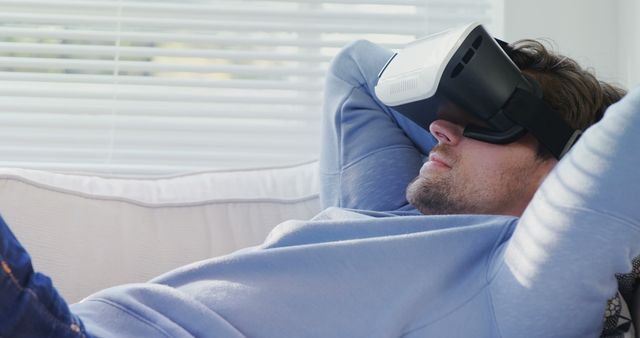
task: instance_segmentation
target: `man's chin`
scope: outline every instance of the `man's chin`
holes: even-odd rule
[[[451,198],[451,186],[447,179],[436,179],[432,177],[417,176],[408,186],[406,192],[407,201],[423,214],[428,215],[458,214],[462,213],[458,204],[455,200]]]

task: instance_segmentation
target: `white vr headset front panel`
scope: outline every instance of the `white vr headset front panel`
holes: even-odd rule
[[[442,32],[414,41],[397,53],[382,71],[375,89],[376,96],[384,103],[389,106],[396,106],[425,99],[434,96],[445,68],[456,51],[467,37],[479,24],[473,23],[467,26]]]

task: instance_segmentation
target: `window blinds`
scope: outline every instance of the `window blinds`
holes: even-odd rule
[[[318,158],[321,105],[324,77],[329,61],[349,41],[364,38],[396,49],[419,36],[474,21],[490,24],[495,21],[495,0],[336,0],[224,1],[208,0],[0,0],[0,166],[131,175],[169,174],[200,170],[292,164]]]

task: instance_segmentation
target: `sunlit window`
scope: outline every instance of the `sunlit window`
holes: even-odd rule
[[[349,41],[365,38],[394,49],[424,34],[475,21],[490,24],[495,21],[495,0],[478,1],[386,0],[359,1],[355,0],[211,1],[159,0],[96,1],[86,0],[0,0],[0,166],[136,175],[167,174],[200,170],[293,164],[317,159],[319,151],[319,127],[324,76],[331,57]]]

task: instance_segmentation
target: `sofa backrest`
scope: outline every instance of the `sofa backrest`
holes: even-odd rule
[[[309,219],[321,208],[318,197],[319,185],[317,162],[287,167],[205,172],[178,176],[148,179],[140,178],[104,177],[19,169],[0,169],[0,213],[18,238],[30,253],[36,269],[50,276],[62,295],[70,302],[76,302],[94,292],[110,286],[133,282],[142,282],[182,265],[220,255],[261,243],[274,226],[287,219]]]

